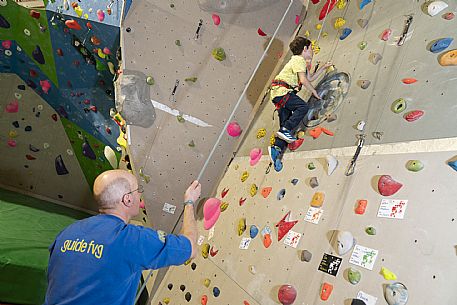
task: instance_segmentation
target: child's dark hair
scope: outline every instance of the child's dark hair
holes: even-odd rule
[[[301,55],[305,47],[309,47],[311,45],[311,41],[310,40],[300,36],[297,36],[289,45],[289,47],[291,51],[294,55]]]

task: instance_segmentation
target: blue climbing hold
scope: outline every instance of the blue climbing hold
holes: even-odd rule
[[[352,32],[352,30],[348,28],[344,28],[342,34],[339,39],[342,40],[343,40],[349,36]]]
[[[362,0],[359,6],[360,10],[361,10],[367,5],[373,1],[371,0]]]
[[[256,227],[258,226],[252,225],[250,227],[250,236],[253,240],[256,237],[259,231],[260,230]]]
[[[56,157],[55,162],[55,168],[58,175],[64,175],[69,174],[69,173],[64,163],[63,159],[61,155],[60,155]]]
[[[213,289],[213,293],[214,297],[218,297],[220,294],[220,289],[218,287],[214,287]]]
[[[455,161],[448,161],[448,165],[456,171],[457,171],[457,160],[453,160]]]
[[[444,39],[440,39],[434,42],[431,47],[430,50],[432,53],[438,53],[448,48],[453,41],[453,38],[442,38]]]

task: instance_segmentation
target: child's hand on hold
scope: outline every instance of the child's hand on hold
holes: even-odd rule
[[[325,68],[325,69],[330,67],[334,65],[333,64],[331,61],[329,61],[325,63],[323,67]]]
[[[312,93],[313,96],[320,100],[321,100],[321,98],[318,94],[316,90],[313,90]]]

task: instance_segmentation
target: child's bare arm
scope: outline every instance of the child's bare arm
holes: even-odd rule
[[[318,69],[315,73],[311,73],[307,74],[307,80],[311,82],[315,80],[329,67],[333,65],[330,61],[329,61]]]
[[[301,84],[313,94],[316,98],[320,99],[320,98],[317,93],[315,89],[307,78],[305,72],[298,72],[298,76]]]

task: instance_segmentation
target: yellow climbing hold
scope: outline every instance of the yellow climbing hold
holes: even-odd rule
[[[120,130],[120,134],[118,138],[117,139],[117,143],[125,149],[127,148],[127,142],[125,138],[124,137],[124,133],[121,131]]]
[[[103,59],[107,56],[103,53],[102,49],[98,48],[97,53],[97,55],[101,58]]]
[[[220,208],[221,212],[223,212],[228,208],[229,204],[226,202],[222,202],[222,205],[221,203]]]
[[[84,13],[84,18],[87,19],[89,19],[89,15],[86,13],[85,15]]]
[[[345,0],[338,0],[336,4],[337,8],[341,10],[345,8],[347,3],[347,1]]]
[[[204,285],[204,286],[208,288],[210,286],[211,282],[211,280],[207,278],[206,278],[203,283]]]
[[[345,25],[346,22],[345,19],[344,19],[340,17],[338,18],[337,18],[334,24],[334,28],[337,30],[341,28]]]
[[[258,129],[256,137],[257,137],[257,139],[263,138],[266,134],[266,130],[265,128],[261,128],[259,129]]]
[[[256,184],[252,184],[250,189],[250,193],[251,197],[253,197],[257,194],[258,188]]]
[[[306,37],[306,38],[310,36],[310,32],[307,30],[306,32],[305,30],[304,37]]]
[[[323,32],[322,34],[322,38],[323,36],[324,38],[328,36],[328,33],[327,32]]]
[[[391,271],[384,267],[381,268],[381,273],[387,281],[388,280],[396,280],[397,278],[397,276]]]
[[[240,236],[245,232],[246,228],[246,220],[245,218],[241,218],[238,223],[238,235]]]
[[[316,55],[320,52],[320,48],[316,40],[312,40],[311,42],[312,44],[312,48],[315,55]]]
[[[275,141],[275,134],[273,133],[270,137],[270,145],[274,145]]]
[[[79,17],[81,17],[83,12],[82,8],[80,6],[76,6],[75,8],[74,6],[74,10],[78,16]]]
[[[320,30],[322,28],[322,24],[316,24],[315,26],[316,30]]]
[[[249,173],[246,171],[245,170],[242,174],[241,178],[241,182],[245,182],[248,178],[249,177]]]
[[[208,243],[206,243],[202,245],[202,249],[201,251],[203,258],[207,259],[209,254],[210,246]]]
[[[305,135],[305,131],[302,130],[297,133],[297,137],[300,139],[304,138],[306,134]]]
[[[170,302],[170,298],[167,297],[162,300],[164,302],[162,303],[169,304]]]
[[[189,265],[192,260],[192,258],[189,259],[183,264],[187,266],[188,265]]]
[[[10,130],[8,134],[9,138],[13,138],[17,137],[17,132],[13,130]]]

